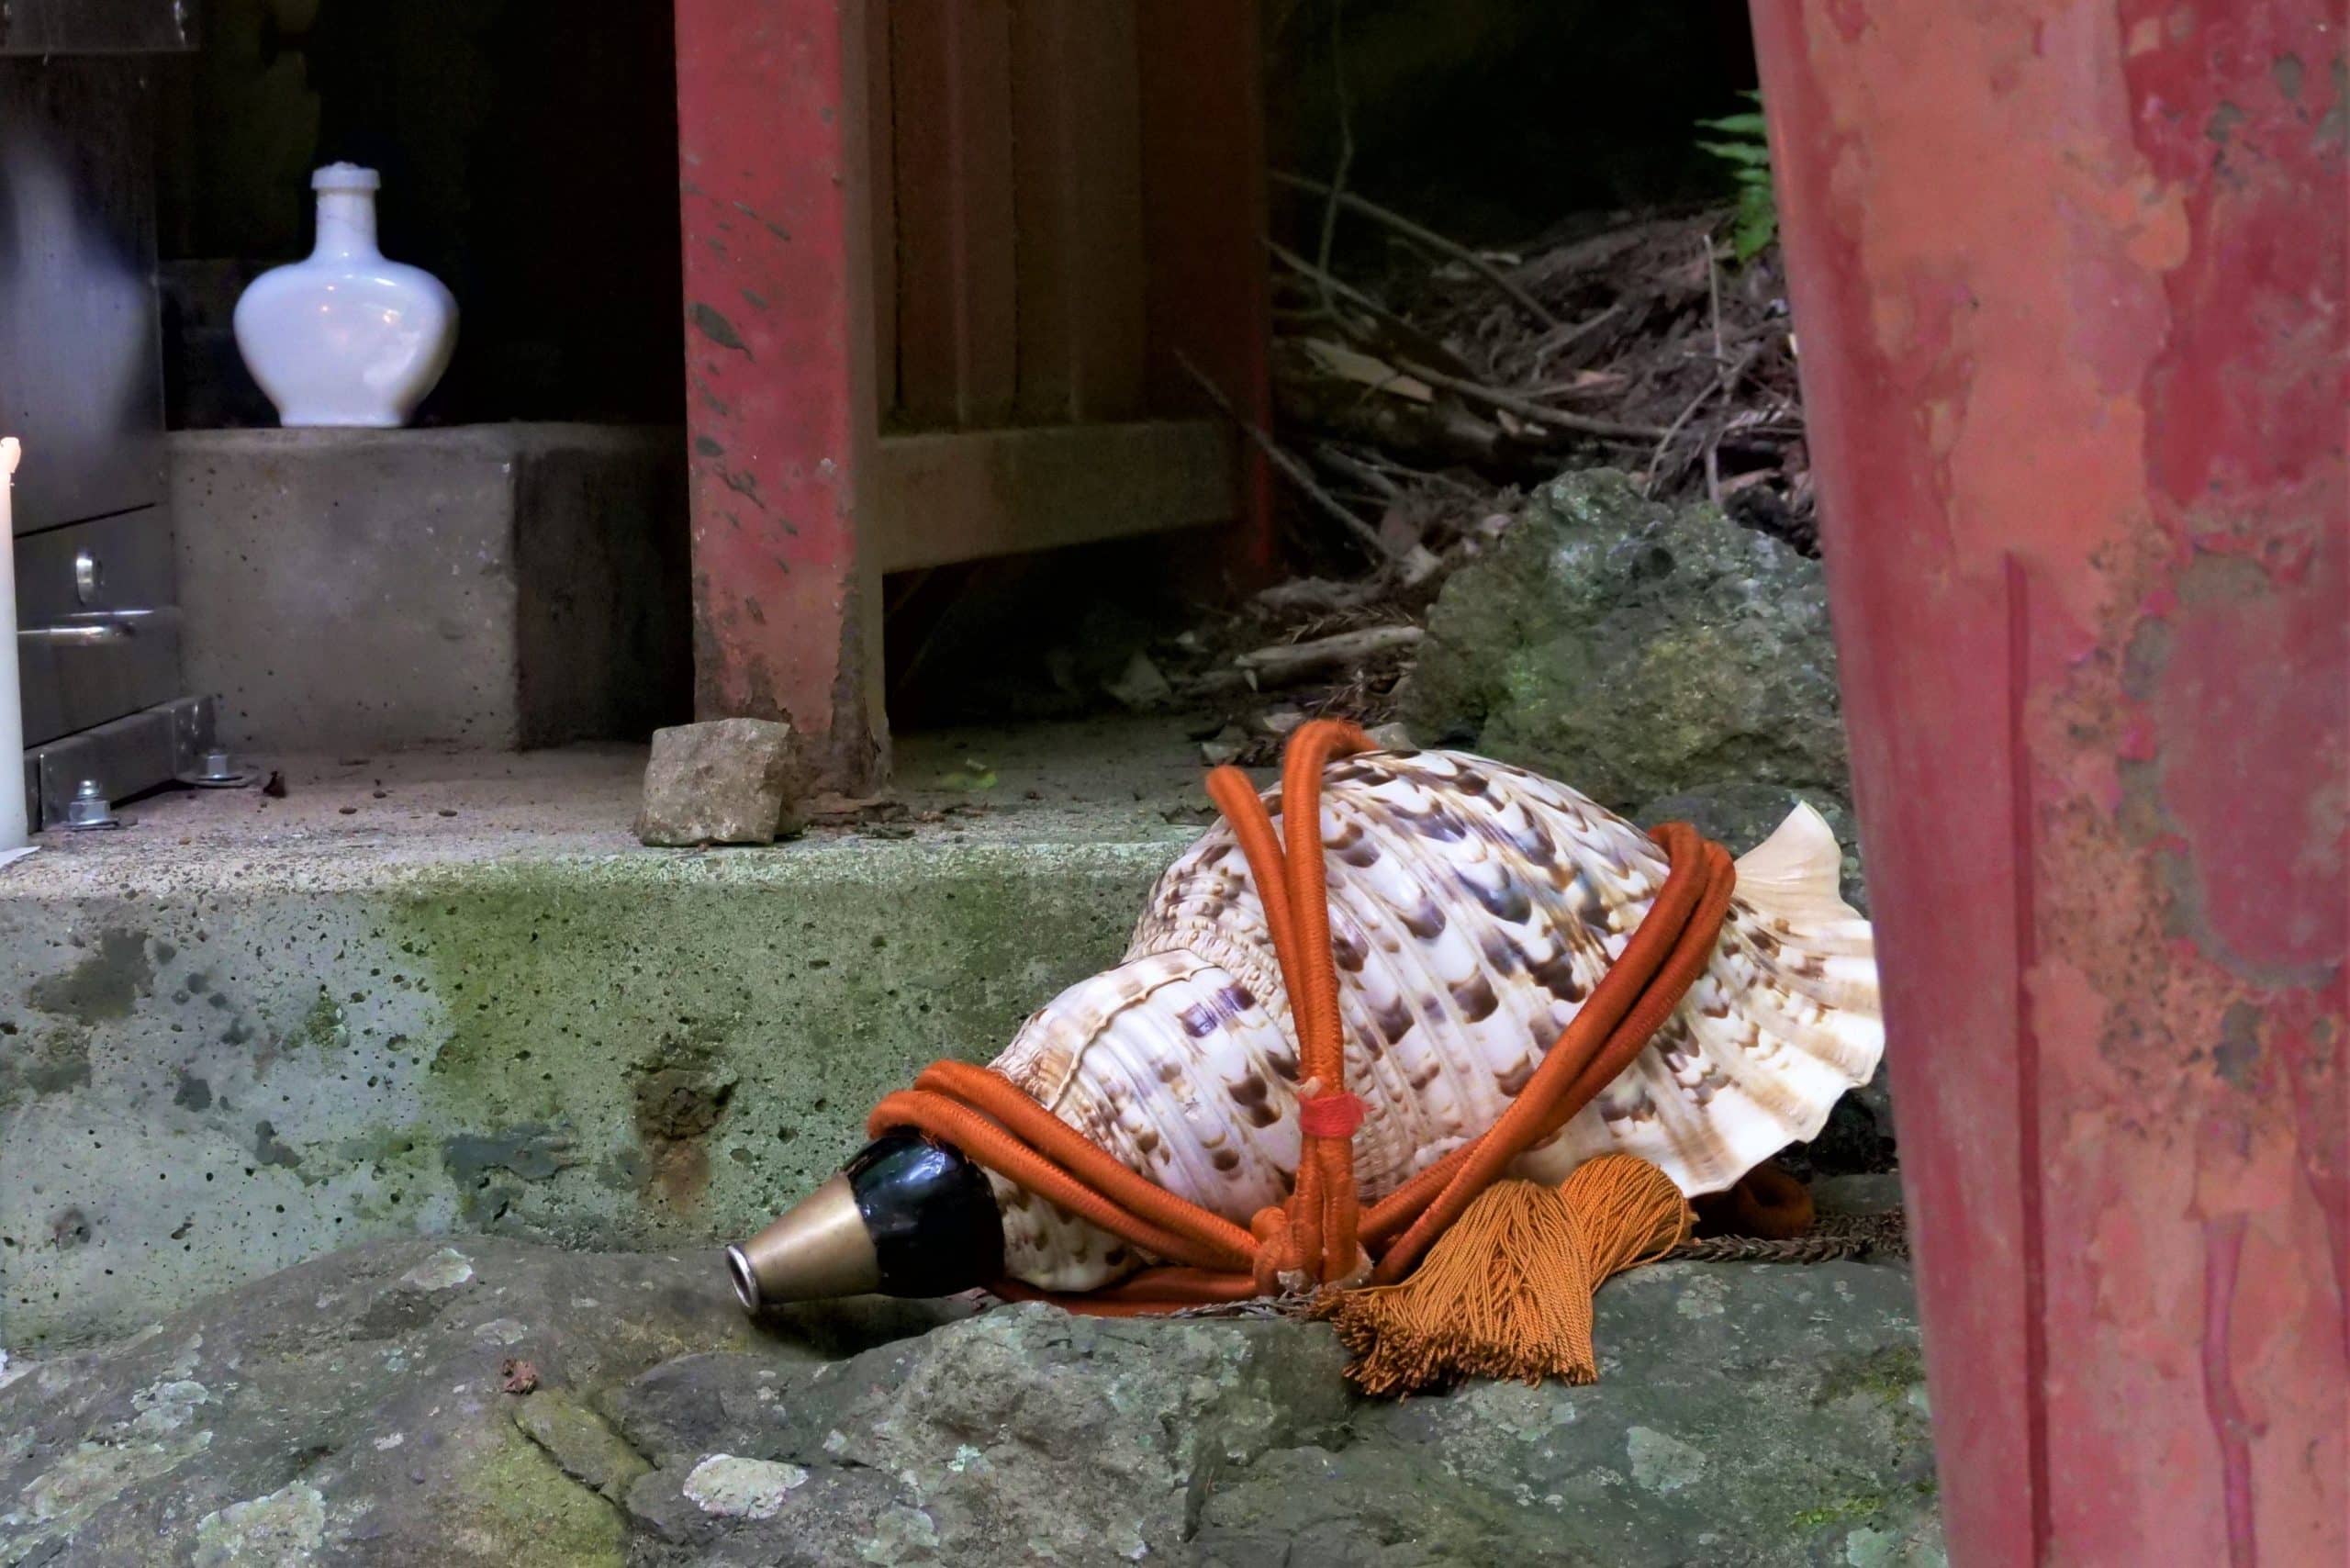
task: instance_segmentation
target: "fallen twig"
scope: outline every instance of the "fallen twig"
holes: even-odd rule
[[[1397,367],[1418,379],[1513,414],[1532,423],[1581,433],[1638,441],[1653,441],[1665,433],[1655,427],[1606,420],[1562,410],[1468,378],[1452,375],[1406,361]]]
[[[1368,487],[1383,500],[1392,503],[1401,499],[1405,494],[1404,487],[1386,470],[1354,456],[1330,442],[1325,442],[1316,444],[1315,454],[1319,461]]]
[[[1707,275],[1710,323],[1714,346],[1713,358],[1726,400],[1737,379],[1759,353],[1759,345],[1750,348],[1736,368],[1726,367],[1718,266],[1710,230],[1698,237]],[[1703,442],[1703,454],[1708,502],[1718,508],[1722,500],[1718,463],[1718,430]]]
[[[1323,293],[1326,305],[1321,312],[1300,313],[1313,319],[1331,319],[1334,314],[1327,309],[1326,300],[1333,296],[1360,310],[1413,353],[1454,363],[1459,363],[1446,347],[1419,327],[1370,294],[1317,266],[1315,263],[1268,237],[1264,241],[1270,253]],[[1369,337],[1362,328],[1337,313],[1337,323],[1354,336]]]
[[[1710,234],[1700,234],[1699,241],[1706,266],[1710,319],[1714,347],[1714,357],[1718,364],[1726,359],[1723,334],[1719,284],[1719,271]]]
[[[1561,319],[1500,270],[1473,251],[1386,207],[1300,174],[1275,170],[1269,175],[1273,181],[1318,196],[1383,225],[1412,241],[1465,264],[1543,324],[1553,328],[1563,325]]]
[[[1316,273],[1322,283],[1324,310],[1335,319],[1337,312],[1332,288],[1331,263],[1338,214],[1356,149],[1351,122],[1351,109],[1344,64],[1344,0],[1333,0],[1330,28],[1331,65],[1339,147],[1319,231]]]
[[[1539,375],[1546,371],[1550,361],[1564,351],[1624,313],[1625,306],[1619,300],[1580,323],[1564,324],[1533,342],[1528,348],[1531,374]]]
[[[1273,585],[1254,595],[1255,604],[1275,613],[1326,613],[1360,609],[1378,599],[1382,586],[1377,577],[1356,582],[1337,582],[1317,577],[1299,578]]]
[[[1221,389],[1187,357],[1179,353],[1174,357],[1186,373],[1203,388],[1222,412],[1242,431],[1273,465],[1323,511],[1356,534],[1381,561],[1391,555],[1377,531],[1337,500],[1314,477],[1308,465],[1283,448],[1265,430],[1242,416]]]
[[[1489,492],[1439,470],[1427,470],[1412,467],[1372,449],[1346,454],[1371,470],[1411,481],[1434,484],[1461,498],[1483,499]],[[1325,451],[1345,451],[1330,443],[1324,443]]]
[[[1751,346],[1736,364],[1716,380],[1706,385],[1684,406],[1658,439],[1644,475],[1642,488],[1646,493],[1654,494],[1661,466],[1673,442],[1694,415],[1714,396],[1729,392],[1760,354],[1761,344]]]
[[[1424,629],[1415,625],[1383,625],[1359,629],[1305,642],[1273,645],[1235,656],[1234,666],[1256,677],[1260,683],[1276,685],[1322,669],[1412,647],[1424,639]]]

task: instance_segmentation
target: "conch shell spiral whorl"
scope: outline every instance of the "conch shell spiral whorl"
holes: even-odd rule
[[[1522,770],[1459,753],[1394,751],[1350,756],[1326,769],[1320,818],[1349,1088],[1365,1102],[1355,1169],[1367,1204],[1494,1124],[1626,944],[1668,875],[1664,854],[1644,832],[1571,790]],[[1156,885],[1123,963],[1069,989],[1031,1017],[992,1068],[1119,1160],[1171,1192],[1239,1223],[1290,1191],[1300,1153],[1294,1036],[1263,910],[1231,832],[1220,824],[1177,861]],[[1737,862],[1737,890],[1709,967],[1626,1072],[1550,1139],[1521,1156],[1513,1173],[1555,1182],[1591,1156],[1614,1150],[1651,1160],[1691,1197],[1723,1189],[1788,1143],[1816,1136],[1840,1095],[1870,1078],[1884,1045],[1870,925],[1838,895],[1841,849],[1819,814],[1800,805],[1770,839]],[[1051,1291],[1093,1290],[1152,1261],[1125,1243],[933,1143],[892,1167],[920,1175],[923,1193],[877,1173],[876,1151],[731,1257],[746,1305],[876,1288],[922,1294],[1003,1275]],[[869,1252],[845,1273],[836,1255],[860,1226],[895,1236],[896,1270],[877,1269]],[[795,1238],[819,1231],[834,1238],[830,1253]],[[993,1207],[1001,1235],[969,1236]]]

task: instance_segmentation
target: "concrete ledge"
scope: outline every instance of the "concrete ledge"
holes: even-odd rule
[[[220,733],[239,747],[332,749],[446,744],[500,750],[592,738],[637,738],[690,706],[682,441],[676,431],[645,428],[519,424],[394,431],[236,430],[180,431],[170,438],[173,495],[190,688],[221,698]]]
[[[982,795],[921,785],[956,778],[976,740],[907,748],[912,820],[822,830],[774,850],[645,851],[625,835],[638,754],[625,749],[289,768],[290,798],[208,792],[142,803],[126,832],[62,840],[0,874],[0,1296],[8,1348],[84,1340],[137,1325],[175,1303],[364,1238],[475,1227],[604,1249],[678,1247],[744,1232],[831,1170],[857,1144],[869,1103],[941,1055],[984,1060],[1053,991],[1115,958],[1154,877],[1199,828],[1165,820],[1197,802],[1196,766],[1179,735],[1160,735],[1149,758],[1077,777],[997,745],[987,755],[999,783]],[[1061,744],[1081,760],[1119,747],[1081,734]]]

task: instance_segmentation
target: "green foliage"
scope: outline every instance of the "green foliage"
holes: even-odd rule
[[[1777,235],[1778,219],[1765,127],[1759,91],[1741,95],[1756,106],[1753,109],[1722,118],[1696,121],[1699,129],[1718,133],[1719,140],[1700,140],[1695,145],[1723,162],[1737,188],[1738,203],[1730,238],[1735,257],[1743,263],[1770,245]]]

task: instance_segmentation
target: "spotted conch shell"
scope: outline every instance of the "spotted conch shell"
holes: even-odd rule
[[[1355,1146],[1359,1188],[1370,1204],[1494,1123],[1628,941],[1669,870],[1649,835],[1572,790],[1516,768],[1456,752],[1393,750],[1341,758],[1326,770],[1321,818],[1349,1088],[1366,1103]],[[1289,1193],[1298,1159],[1297,1066],[1285,997],[1262,908],[1230,829],[1219,824],[1162,875],[1121,964],[1069,989],[1031,1018],[992,1067],[1122,1162],[1171,1191],[1238,1223]],[[1837,893],[1841,852],[1824,819],[1799,805],[1770,839],[1738,860],[1737,892],[1709,967],[1630,1068],[1548,1141],[1520,1157],[1515,1173],[1556,1182],[1590,1156],[1613,1150],[1654,1161],[1690,1196],[1722,1189],[1790,1142],[1816,1136],[1840,1095],[1870,1078],[1884,1045],[1870,927]],[[1004,1219],[1006,1271],[1032,1284],[1068,1292],[1097,1288],[1149,1261],[1119,1239],[991,1175]]]

